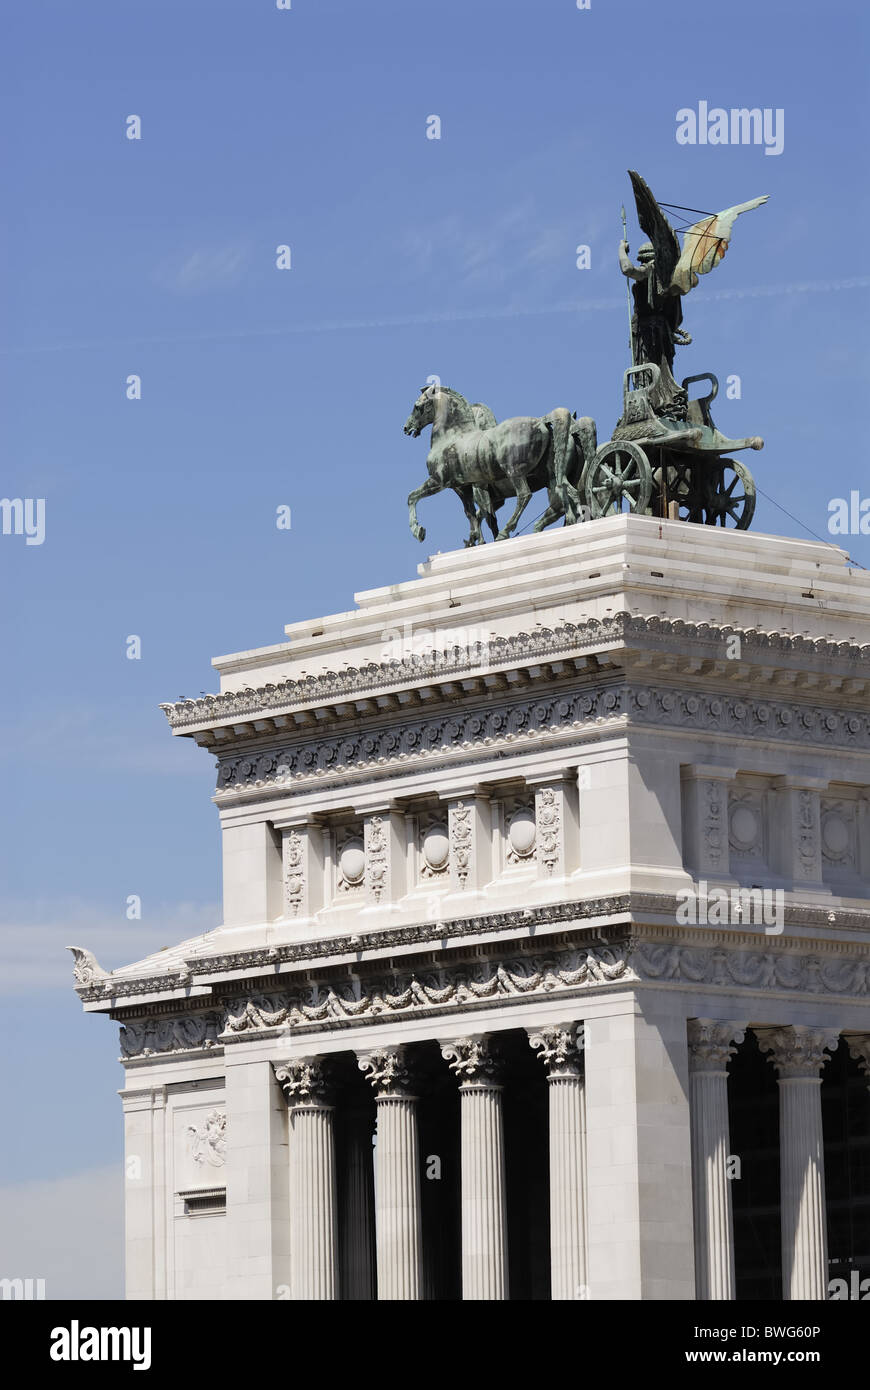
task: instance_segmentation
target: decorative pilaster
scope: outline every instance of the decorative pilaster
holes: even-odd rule
[[[745,1037],[745,1024],[691,1018],[688,1022],[689,1063],[691,1103],[692,1168],[696,1293],[699,1301],[731,1300],[735,1298],[735,1268],[731,1187],[726,1168],[730,1148],[727,1083],[727,1063]]]
[[[797,1025],[778,1028],[754,1029],[762,1051],[772,1053],[770,1060],[777,1070],[780,1100],[780,1173],[783,1298],[823,1300],[827,1298],[827,1246],[821,1094],[821,1068],[828,1059],[825,1054],[838,1047],[838,1031]]]
[[[282,826],[283,902],[283,916],[290,919],[310,917],[323,906],[324,851],[322,830],[319,826],[306,820]]]
[[[535,847],[538,877],[546,882],[562,879],[579,867],[579,832],[576,770],[553,776],[526,778],[526,784],[534,789],[535,805],[536,843]]]
[[[490,803],[487,797],[479,792],[472,791],[460,797],[452,797],[448,802],[448,827],[450,850],[450,893],[478,891],[492,878],[492,837]]]
[[[587,1271],[585,1117],[583,1066],[584,1033],[582,1024],[567,1024],[528,1030],[529,1042],[546,1068],[548,1081],[551,1281],[551,1300],[575,1300],[586,1296],[588,1280]]]
[[[294,1300],[334,1300],[337,1296],[338,1261],[336,1208],[337,1204],[333,1108],[327,1101],[327,1079],[322,1059],[307,1056],[276,1065],[275,1073],[290,1106],[291,1269],[291,1295]]]
[[[505,1168],[501,1086],[497,1081],[497,1063],[491,1051],[489,1039],[482,1035],[452,1040],[441,1044],[442,1055],[460,1082],[461,1128],[462,1294],[464,1300],[502,1300],[508,1297],[507,1236],[505,1194]]]
[[[358,1054],[358,1066],[374,1087],[377,1119],[377,1142],[375,1156],[375,1191],[378,1300],[416,1301],[422,1297],[422,1250],[419,1146],[416,1107],[403,1046]]]
[[[693,764],[682,768],[684,817],[684,864],[699,878],[727,878],[730,874],[730,861],[728,815],[728,789],[736,774],[736,769],[712,765]]]
[[[794,776],[781,776],[774,780],[775,800],[775,813],[773,818],[774,840],[774,863],[777,870],[787,882],[794,883],[795,888],[823,889],[822,875],[823,871],[820,817],[820,792],[828,786],[827,781]]]
[[[406,861],[404,817],[397,811],[385,807],[366,814],[364,820],[365,870],[365,893],[367,907],[386,907],[398,901],[406,892]]]

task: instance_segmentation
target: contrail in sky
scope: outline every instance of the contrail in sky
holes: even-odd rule
[[[496,309],[430,311],[418,314],[355,319],[312,321],[268,327],[231,329],[189,334],[141,336],[122,339],[86,340],[0,349],[0,355],[9,357],[73,351],[98,350],[116,346],[121,347],[228,341],[239,339],[277,337],[305,334],[411,327],[455,322],[501,320],[556,314],[580,314],[625,308],[624,298],[615,296],[553,305]],[[870,275],[837,280],[799,282],[714,291],[703,294],[703,302],[830,293],[870,288]]]

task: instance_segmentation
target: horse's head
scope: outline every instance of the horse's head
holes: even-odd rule
[[[426,426],[434,422],[438,406],[439,385],[433,383],[421,388],[420,394],[404,426],[404,434],[417,438]]]

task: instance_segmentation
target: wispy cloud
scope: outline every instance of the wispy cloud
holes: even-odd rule
[[[152,273],[152,281],[162,289],[181,294],[194,294],[230,287],[238,283],[242,277],[247,258],[246,249],[236,243],[223,246],[197,248],[192,252],[165,258]]]
[[[154,952],[216,928],[222,919],[218,903],[179,902],[173,903],[143,903],[143,919],[127,921],[124,903],[119,903],[117,913],[109,914],[102,903],[98,908],[77,900],[22,904],[19,911],[6,907],[6,920],[0,922],[0,996],[24,996],[36,989],[73,989],[73,959],[66,947],[74,945],[90,949],[104,968],[111,969],[130,964]]]
[[[109,346],[134,346],[240,340],[392,328],[398,329],[444,323],[499,320],[556,315],[576,315],[625,309],[625,293],[605,297],[565,300],[553,303],[513,304],[503,307],[480,306],[467,309],[424,310],[410,314],[366,316],[341,319],[317,319],[266,327],[230,328],[191,333],[142,336],[120,339],[82,340],[7,350],[0,355],[17,356],[66,351],[102,350]],[[870,288],[870,277],[863,276],[839,280],[812,281],[767,285],[708,292],[706,299],[781,298],[812,294],[833,293]]]

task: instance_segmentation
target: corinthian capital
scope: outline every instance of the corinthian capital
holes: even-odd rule
[[[377,1049],[364,1053],[357,1054],[359,1070],[364,1073],[374,1089],[376,1099],[399,1096],[409,1097],[413,1080],[411,1071],[407,1063],[407,1055],[405,1046],[399,1046]]]
[[[777,1070],[780,1079],[819,1079],[823,1064],[828,1060],[826,1053],[836,1049],[839,1039],[839,1032],[835,1029],[814,1028],[804,1025],[794,1025],[775,1028],[760,1028],[754,1030],[762,1051],[771,1054],[769,1059]]]
[[[289,1104],[293,1106],[323,1106],[328,1104],[330,1079],[328,1064],[323,1058],[315,1057],[292,1058],[286,1062],[274,1064],[276,1078],[280,1083]]]
[[[725,1072],[729,1060],[745,1037],[746,1023],[724,1022],[706,1019],[689,1019],[688,1024],[689,1058],[691,1070],[697,1072]]]
[[[490,1040],[486,1035],[473,1035],[450,1040],[441,1044],[441,1054],[462,1085],[474,1085],[497,1084],[500,1072],[498,1059],[493,1053]]]
[[[583,1024],[568,1023],[559,1025],[527,1030],[530,1044],[546,1068],[548,1077],[552,1079],[581,1076],[582,1070],[582,1056],[584,1044]]]

